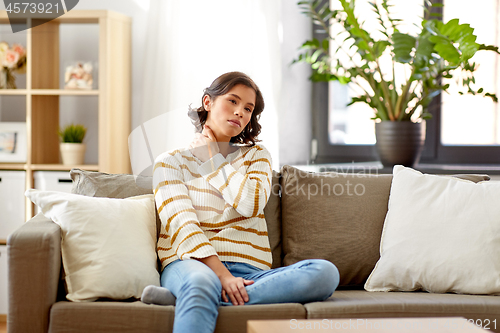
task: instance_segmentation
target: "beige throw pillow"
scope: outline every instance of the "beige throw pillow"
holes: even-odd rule
[[[126,299],[133,297],[140,298],[143,290],[147,285],[159,285],[159,274],[157,270],[155,207],[153,195],[143,195],[124,199],[96,198],[51,191],[31,190],[26,191],[26,196],[41,209],[42,213],[60,226],[62,231],[62,255],[68,299],[72,301],[93,301],[99,298]]]
[[[124,198],[145,194],[153,193],[152,186],[152,177],[137,177],[127,174],[111,174],[99,172],[82,170],[74,168],[70,173],[73,183],[72,193],[95,197]],[[279,195],[279,187],[280,173],[273,170],[272,187],[270,197],[264,211],[265,218],[267,223],[269,240],[273,259],[272,268],[282,267],[281,220],[281,203]],[[156,218],[157,230],[157,238],[159,235],[161,224],[158,214]]]
[[[305,259],[326,259],[335,264],[340,273],[340,285],[362,285],[373,269],[379,257],[378,249],[385,215],[387,211],[387,205],[392,175],[346,174],[333,172],[321,173],[306,172],[285,164],[281,171],[281,194],[284,266],[288,266]]]
[[[389,201],[389,206],[382,233],[380,251],[381,256],[365,285],[367,291],[409,291],[421,289],[431,292],[440,293],[448,292],[474,294],[500,294],[500,267],[498,263],[500,256],[500,182],[486,182],[476,183],[455,178],[423,174],[415,170],[401,166],[395,166]]]

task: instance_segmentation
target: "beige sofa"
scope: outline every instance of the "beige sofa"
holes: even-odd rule
[[[221,307],[215,332],[246,332],[246,320],[257,319],[355,318],[428,317],[458,316],[490,323],[489,329],[500,332],[493,324],[500,325],[500,296],[445,294],[433,294],[425,292],[367,292],[362,287],[379,258],[380,238],[387,208],[392,175],[317,173],[301,172],[289,165],[274,173],[272,194],[265,211],[273,257],[273,266],[288,265],[305,258],[322,258],[330,260],[339,268],[341,279],[339,289],[326,301],[306,304],[291,303],[283,304]],[[64,283],[61,277],[61,231],[59,226],[42,215],[37,215],[12,234],[8,241],[9,295],[8,332],[24,333],[31,332],[171,332],[174,318],[174,306],[146,305],[137,300],[118,301],[105,299],[94,302],[78,303],[66,301]],[[149,178],[135,178],[130,175],[112,175],[75,169],[70,173],[74,181],[73,192],[89,196],[122,198],[151,192]],[[462,177],[475,181],[486,180],[487,176],[466,175]]]

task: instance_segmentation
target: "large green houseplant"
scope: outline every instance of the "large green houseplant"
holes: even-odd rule
[[[324,32],[326,37],[322,40],[316,39],[307,40],[301,47],[301,52],[294,62],[307,62],[313,70],[311,77],[311,81],[338,81],[343,84],[355,84],[362,92],[349,103],[366,103],[373,109],[376,122],[377,149],[384,165],[400,164],[396,162],[383,160],[389,157],[383,147],[379,147],[380,141],[387,141],[379,135],[384,124],[389,125],[392,137],[399,136],[408,131],[413,131],[414,139],[406,139],[399,137],[392,145],[399,145],[403,142],[418,141],[422,146],[425,130],[423,125],[412,125],[412,121],[431,118],[427,108],[433,98],[450,87],[447,79],[451,79],[454,72],[460,71],[462,76],[460,84],[464,87],[460,93],[479,94],[497,101],[495,95],[475,86],[474,72],[478,65],[470,60],[480,49],[499,53],[498,47],[477,43],[473,28],[454,19],[444,23],[430,10],[440,5],[424,0],[423,18],[419,33],[415,35],[401,32],[399,28],[402,22],[391,13],[391,5],[389,0],[374,0],[371,4],[379,28],[375,35],[364,29],[364,24],[355,14],[355,0],[334,0],[340,5],[338,10],[330,10],[329,1],[315,0],[305,0],[298,3],[304,13],[313,19],[315,26]],[[396,67],[404,67],[408,74],[402,79],[396,75]],[[411,161],[404,160],[401,164],[412,164],[419,154],[421,148],[416,148],[415,155]],[[392,66],[381,66],[382,57],[392,59]],[[403,132],[393,133],[395,125],[404,127]],[[404,154],[389,152],[394,157]],[[374,38],[376,34],[382,38]]]

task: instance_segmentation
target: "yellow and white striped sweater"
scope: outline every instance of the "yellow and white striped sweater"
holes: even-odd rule
[[[216,254],[221,261],[231,261],[247,263],[265,270],[271,268],[272,260],[266,224],[263,211],[270,195],[272,174],[271,157],[267,149],[261,145],[255,145],[251,147],[242,147],[225,158],[220,153],[203,163],[191,153],[189,149],[166,152],[156,157],[153,175],[153,185],[156,203],[162,226],[157,246],[158,253],[163,268],[176,259],[204,258]]]

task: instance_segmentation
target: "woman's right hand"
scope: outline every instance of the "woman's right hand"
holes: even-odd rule
[[[193,155],[203,162],[205,162],[211,158],[215,155],[219,153],[219,148],[214,135],[210,128],[206,124],[201,133],[196,133],[194,138],[189,147]]]
[[[233,305],[243,305],[249,301],[249,297],[245,288],[245,286],[253,284],[255,282],[252,280],[246,280],[239,277],[235,277],[230,273],[220,278],[222,286],[222,298],[224,302],[232,302]]]
[[[197,260],[201,261],[213,270],[219,279],[221,283],[222,287],[222,298],[224,302],[232,302],[233,305],[243,305],[249,301],[249,297],[245,288],[245,286],[253,284],[255,282],[252,280],[246,280],[242,278],[236,277],[233,276],[220,260],[218,256],[214,255],[204,258],[194,258]]]

